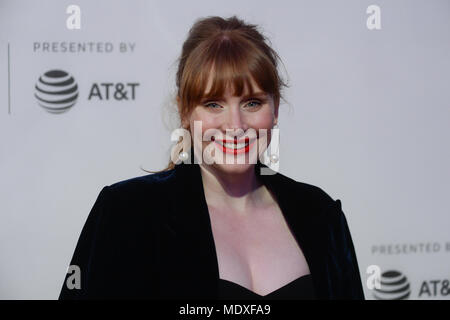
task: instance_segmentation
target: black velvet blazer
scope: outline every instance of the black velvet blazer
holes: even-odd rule
[[[70,264],[80,266],[81,288],[68,289],[65,282],[72,273],[67,274],[58,299],[218,299],[219,271],[216,252],[199,165],[180,163],[172,170],[129,179],[103,187],[83,227]],[[260,175],[260,168],[269,168],[259,162],[255,167],[255,172],[276,197],[281,210],[308,263],[318,299],[364,299],[364,295],[356,255],[345,216],[341,209],[341,200],[334,200],[319,187],[293,180],[277,172],[273,175]]]

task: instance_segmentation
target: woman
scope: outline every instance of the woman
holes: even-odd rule
[[[180,140],[172,151],[172,159],[166,169],[152,174],[115,183],[102,189],[90,213],[79,239],[69,270],[78,270],[79,274],[68,272],[59,299],[136,298],[291,299],[364,299],[358,265],[348,226],[339,200],[335,201],[320,188],[293,180],[275,171],[259,161],[265,149],[260,147],[271,141],[272,130],[278,121],[278,111],[283,83],[277,72],[277,55],[266,42],[266,38],[256,28],[235,17],[228,18],[211,17],[195,22],[183,47],[177,74],[177,104],[182,126],[192,138]],[[277,163],[278,155],[272,154],[272,163]]]

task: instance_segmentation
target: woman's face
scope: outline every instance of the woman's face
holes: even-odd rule
[[[252,79],[254,95],[248,96],[249,91],[246,87],[241,97],[232,96],[229,89],[225,92],[225,96],[214,100],[208,99],[204,100],[194,108],[189,118],[191,135],[194,143],[194,151],[197,159],[201,157],[203,165],[210,165],[219,170],[229,173],[238,173],[246,171],[256,164],[258,158],[266,149],[270,141],[272,126],[277,123],[278,113],[278,107],[274,106],[273,98],[269,94],[262,92]],[[202,127],[195,128],[195,121],[200,121]],[[209,92],[210,82],[204,93]],[[248,142],[240,145],[239,141]],[[224,144],[226,140],[232,144]]]

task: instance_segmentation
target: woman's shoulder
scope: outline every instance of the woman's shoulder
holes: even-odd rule
[[[298,207],[307,209],[310,215],[314,216],[316,218],[322,219],[326,218],[329,222],[336,223],[341,219],[343,214],[342,209],[342,204],[340,199],[333,199],[329,192],[325,191],[323,187],[318,185],[295,179],[288,176],[277,172],[273,179],[277,181],[277,183],[281,190],[289,192],[291,195],[291,201],[298,203]]]
[[[276,172],[270,180],[275,182],[280,188],[288,190],[288,189],[304,200],[321,204],[329,204],[335,202],[335,201],[321,186],[305,182],[305,181],[298,180],[283,174],[279,172]]]
[[[164,189],[166,185],[173,183],[175,179],[175,170],[173,169],[144,175],[121,180],[114,182],[107,186],[108,192],[116,197],[127,196],[138,196],[147,195],[147,199],[150,194],[155,194]]]
[[[139,176],[117,181],[103,187],[100,192],[94,205],[93,214],[95,215],[99,212],[103,212],[103,219],[120,222],[121,224],[134,223],[142,219],[155,218],[157,213],[171,200],[169,198],[171,193],[166,191],[175,183],[174,170],[171,170]]]
[[[347,225],[347,221],[344,213],[342,209],[342,203],[340,199],[331,197],[329,193],[325,191],[322,187],[315,185],[310,184],[303,182],[297,182],[298,187],[304,192],[308,194],[316,209],[314,212],[316,217],[330,226],[334,229],[341,229]]]

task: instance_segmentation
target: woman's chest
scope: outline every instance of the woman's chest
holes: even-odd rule
[[[231,281],[262,295],[267,294],[304,275],[311,273],[303,253],[278,206],[259,210],[246,215],[242,215],[226,212],[222,209],[209,208],[212,229],[219,267],[219,278]]]

